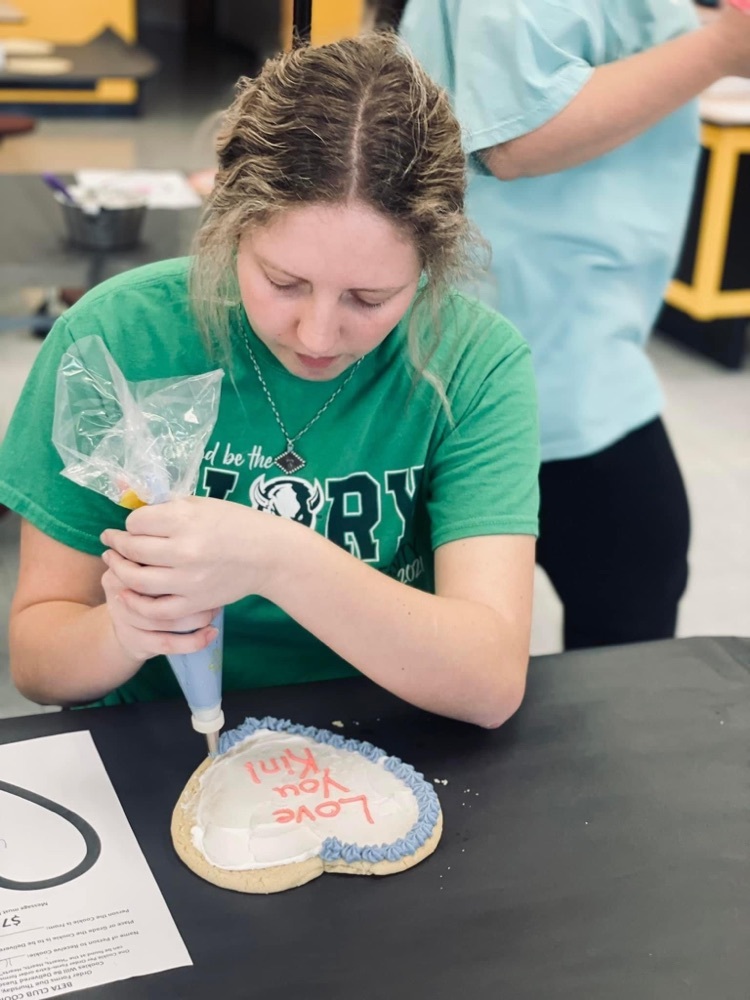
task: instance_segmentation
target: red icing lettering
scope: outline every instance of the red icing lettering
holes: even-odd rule
[[[255,770],[254,765],[250,760],[245,763],[245,767],[254,783],[261,784],[261,781],[257,774]]]
[[[302,806],[297,810],[296,821],[297,823],[301,823],[304,818],[306,818],[314,822],[315,821],[315,817],[306,806]]]
[[[296,796],[301,793],[314,794],[321,791],[323,796],[327,799],[331,798],[333,794],[332,789],[346,794],[350,789],[334,780],[330,775],[329,768],[324,768],[322,779],[307,778],[301,781],[299,785],[289,784],[274,787],[273,791],[285,798],[292,794]]]
[[[300,780],[305,779],[308,775],[308,773],[317,774],[319,770],[312,753],[309,748],[305,748],[304,754],[301,758],[297,756],[290,750],[285,751],[289,759],[297,763],[305,765],[303,770],[299,776]]]
[[[274,787],[272,790],[281,795],[282,798],[286,798],[290,793],[297,797],[300,793],[300,789],[294,784],[286,784],[286,785]]]
[[[276,810],[272,813],[277,823],[284,824],[292,822],[301,823],[305,821],[316,822],[318,818],[332,819],[339,815],[343,805],[360,803],[367,822],[374,825],[374,820],[370,812],[367,797],[363,795],[334,799],[336,792],[347,793],[351,790],[331,777],[329,768],[323,769],[321,778],[310,778],[309,774],[319,774],[320,770],[310,749],[305,747],[303,755],[299,756],[287,749],[281,757],[258,761],[261,773],[265,775],[279,773],[282,768],[290,774],[294,774],[292,762],[303,766],[299,776],[298,784],[290,783],[273,787],[272,791],[284,799],[298,796],[302,793],[310,795],[321,793],[324,800],[316,805],[313,812],[306,806],[300,806],[297,810],[286,808]],[[252,781],[257,785],[262,783],[253,761],[246,761],[244,766]]]
[[[281,757],[281,760],[286,770],[289,775],[294,775],[294,770],[285,752]]]
[[[340,784],[330,777],[329,768],[324,768],[323,777],[322,781],[323,785],[323,793],[324,797],[329,798],[331,795],[331,787],[333,786],[339,791],[346,793],[351,790]]]
[[[328,800],[320,803],[314,807],[314,813],[306,806],[301,806],[295,811],[287,808],[274,811],[273,815],[278,817],[277,822],[282,823],[292,822],[292,817],[297,824],[306,820],[310,822],[316,822],[318,817],[326,819],[333,819],[340,813],[342,805],[361,802],[365,817],[369,823],[374,824],[374,821],[370,813],[366,797],[362,795],[357,797],[343,798],[336,800]]]
[[[321,818],[333,818],[338,815],[341,809],[339,802],[333,801],[328,801],[321,803],[315,807],[315,811]]]
[[[374,821],[369,811],[366,795],[357,796],[345,799],[343,798],[339,800],[341,805],[350,803],[361,802],[363,807],[364,813],[366,818],[369,823],[374,824]]]
[[[261,771],[267,774],[273,774],[278,772],[280,768],[278,762],[276,758],[272,758],[270,762],[260,761],[260,765]]]
[[[262,784],[261,774],[271,775],[278,773],[283,769],[290,775],[295,776],[295,771],[289,757],[304,766],[300,777],[305,778],[308,772],[317,773],[318,767],[309,749],[305,753],[305,757],[294,757],[291,751],[287,751],[278,758],[274,757],[269,760],[261,760],[257,762],[247,761],[244,765],[254,783]],[[261,776],[256,769],[256,764],[259,764]]]

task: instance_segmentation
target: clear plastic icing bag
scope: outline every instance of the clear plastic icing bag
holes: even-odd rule
[[[62,357],[57,377],[53,431],[53,442],[64,463],[63,475],[125,507],[133,508],[193,494],[208,438],[217,419],[223,371],[219,369],[195,376],[134,382],[127,382],[99,335],[78,340]]]

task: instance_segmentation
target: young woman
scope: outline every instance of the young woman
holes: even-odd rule
[[[95,288],[57,322],[32,372],[0,454],[0,499],[24,517],[19,581],[11,615],[11,668],[20,691],[39,702],[79,703],[159,698],[179,690],[161,654],[196,651],[211,642],[214,610],[226,605],[225,689],[320,679],[360,672],[416,706],[491,728],[507,720],[522,700],[527,666],[537,510],[537,433],[535,400],[528,350],[519,335],[497,314],[452,290],[472,248],[463,208],[465,179],[459,129],[445,97],[390,34],[376,34],[319,48],[301,48],[269,61],[257,79],[242,81],[218,142],[219,170],[193,257],[136,269]],[[226,365],[219,417],[204,458],[195,496],[127,512],[64,478],[50,438],[56,372],[61,355],[78,338],[98,333],[130,381],[191,375]]]

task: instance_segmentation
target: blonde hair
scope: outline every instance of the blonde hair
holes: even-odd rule
[[[439,340],[439,314],[449,288],[467,274],[477,241],[464,213],[466,179],[460,129],[444,91],[431,80],[392,31],[378,31],[319,47],[302,46],[268,60],[256,78],[242,78],[217,139],[219,173],[195,242],[190,294],[200,329],[211,350],[231,361],[229,334],[232,311],[241,308],[236,272],[236,252],[241,236],[250,227],[262,227],[289,208],[312,204],[340,204],[357,199],[378,211],[412,241],[421,261],[424,278],[413,304],[408,331],[409,355],[417,371],[432,383],[445,403],[440,377],[426,370]]]

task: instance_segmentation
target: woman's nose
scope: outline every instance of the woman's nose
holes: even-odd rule
[[[318,356],[322,357],[334,354],[339,338],[337,311],[333,304],[328,304],[321,300],[311,299],[305,303],[298,321],[297,332],[297,338],[301,346],[312,356]]]

